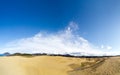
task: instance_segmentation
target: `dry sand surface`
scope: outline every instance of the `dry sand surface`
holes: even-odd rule
[[[8,57],[0,57],[0,75],[120,75],[120,57],[116,57],[106,58],[105,59],[101,58],[77,58],[69,57],[53,56],[40,56],[30,57],[14,56],[10,56]]]
[[[15,56],[12,56],[8,57],[0,57],[0,75],[68,75],[68,73],[67,72],[73,69],[68,66],[71,64],[76,63],[78,64],[85,61],[85,59],[72,58],[68,57],[52,56],[41,56],[29,57]]]
[[[111,58],[104,59],[104,60],[94,64],[87,68],[83,69],[77,68],[79,69],[75,69],[68,74],[71,75],[120,75],[120,57],[109,57]]]

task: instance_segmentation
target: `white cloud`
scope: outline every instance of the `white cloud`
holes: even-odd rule
[[[102,50],[104,47],[104,45],[101,45]]]
[[[77,52],[81,52],[93,54],[98,55],[104,54],[104,52],[103,52],[99,49],[91,44],[90,42],[79,35],[74,33],[78,28],[78,25],[76,23],[72,22],[70,22],[70,23],[66,29],[55,33],[43,33],[41,32],[32,37],[20,39],[15,41],[13,41],[7,44],[8,45],[4,48],[0,50],[3,52],[8,52],[13,53],[17,52],[28,53],[50,53],[61,54],[66,53]],[[108,45],[107,49],[111,49],[110,45],[109,47]]]
[[[111,50],[113,48],[111,46],[107,46],[107,50]]]
[[[108,45],[109,46],[101,45],[101,49],[107,50],[111,50],[112,48],[112,47]]]

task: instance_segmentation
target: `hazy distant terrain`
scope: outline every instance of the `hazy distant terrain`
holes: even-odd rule
[[[98,58],[79,58],[71,57],[55,56],[50,56],[44,55],[42,56],[27,57],[21,56],[12,56],[4,57],[0,57],[0,75],[120,75],[120,57],[106,57],[102,58],[104,57]]]

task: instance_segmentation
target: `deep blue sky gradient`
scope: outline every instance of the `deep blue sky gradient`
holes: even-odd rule
[[[96,45],[103,45],[101,44],[113,46],[114,48],[119,50],[120,38],[119,40],[120,34],[120,0],[4,0],[0,1],[0,45],[2,45],[10,41],[18,39],[32,36],[39,32],[44,30],[50,32],[55,32],[65,28],[71,20],[72,21],[76,22],[79,25],[80,29],[79,34],[86,39]]]

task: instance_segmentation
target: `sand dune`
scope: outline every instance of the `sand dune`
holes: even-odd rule
[[[0,75],[68,75],[68,73],[67,72],[73,69],[68,66],[71,64],[76,63],[78,64],[85,61],[85,59],[70,58],[68,57],[52,56],[44,56],[28,57],[12,56],[8,57],[1,57],[0,60]]]
[[[77,58],[69,57],[53,56],[41,56],[29,57],[15,56],[11,56],[9,57],[0,57],[0,75],[120,75],[120,59],[119,57],[115,57],[104,59],[104,61],[103,62],[103,58]]]
[[[80,69],[71,71],[69,74],[70,75],[120,75],[120,57],[113,57],[109,58],[104,60],[104,61],[97,63],[96,63],[91,66],[87,68],[82,70]]]

